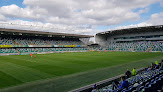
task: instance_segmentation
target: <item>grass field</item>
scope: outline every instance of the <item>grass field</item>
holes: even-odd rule
[[[0,56],[0,86],[1,90],[0,91],[9,91],[13,90],[23,92],[35,92],[37,91],[41,92],[45,91],[48,92],[52,91],[59,92],[64,92],[83,86],[108,78],[115,76],[116,76],[125,72],[127,68],[131,70],[134,67],[139,68],[147,66],[152,62],[163,59],[163,53],[158,53],[136,52],[101,52],[100,54],[97,52],[76,52],[72,53],[63,53],[47,54],[37,55],[37,59],[33,57],[32,60],[29,55],[13,56]],[[12,86],[17,86],[15,87]]]

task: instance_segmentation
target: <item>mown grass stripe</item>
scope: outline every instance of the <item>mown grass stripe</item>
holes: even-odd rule
[[[119,75],[125,72],[127,68],[128,69],[132,69],[134,67],[139,68],[147,66],[151,64],[151,62],[156,61],[154,60],[159,60],[163,59],[163,57],[161,56],[157,56],[159,57],[150,58],[136,61],[128,63],[115,66],[99,69],[93,70],[88,72],[84,72],[67,76],[47,80],[34,82],[30,83],[15,87],[7,89],[1,90],[3,92],[9,92],[11,90],[25,92],[66,92],[73,89],[78,88],[82,86],[88,85],[102,80],[113,77],[114,76]]]
[[[41,92],[44,90],[48,92],[53,91],[58,92],[62,91],[62,92],[66,91],[93,83],[94,82],[118,75],[125,71],[126,69],[127,68],[132,69],[130,68],[137,67],[135,68],[143,67],[150,64],[151,62],[161,58],[162,56],[163,58],[163,53],[157,53],[135,52],[101,52],[100,54],[97,52],[85,52],[81,53],[61,53],[51,54],[37,55],[37,58],[30,58],[29,55],[15,56],[4,56],[0,57],[0,70],[1,70],[8,75],[10,75],[17,79],[18,79],[23,82],[18,85],[23,85],[12,88],[16,91],[25,92],[33,92],[31,91],[35,92],[39,90]],[[7,83],[6,88],[10,86],[10,83],[5,82]],[[30,59],[34,61],[36,62],[31,62],[29,61]],[[21,77],[25,74],[25,78]],[[44,77],[39,77],[38,75],[42,76]],[[18,74],[15,73],[18,71]]]
[[[22,83],[22,82],[7,74],[1,71],[0,72],[0,87],[3,88],[7,86],[12,86],[17,85],[21,83]]]
[[[34,70],[34,69],[18,65],[11,63],[4,63],[6,64],[1,64],[0,67],[0,71],[4,72],[9,75],[22,82],[27,82],[37,80],[44,78],[47,78],[51,76],[52,75],[47,74],[43,72],[37,71],[39,70]]]

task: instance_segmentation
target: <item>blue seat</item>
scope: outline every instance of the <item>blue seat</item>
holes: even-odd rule
[[[123,90],[121,89],[117,88],[119,89],[114,90],[114,92],[121,92]]]
[[[148,87],[149,83],[148,81],[145,85],[145,87]]]
[[[155,80],[153,78],[150,83],[153,83]]]
[[[144,92],[152,92],[151,89],[151,85],[149,85],[149,86],[144,88]]]
[[[161,78],[163,76],[161,75],[158,77]]]
[[[130,90],[124,89],[120,92],[132,92]]]
[[[127,90],[125,89],[124,89],[120,92],[125,92]]]
[[[145,86],[141,86],[140,88],[139,86],[138,92],[142,92],[141,91],[144,87]]]
[[[137,87],[133,87],[132,86],[131,91],[136,90]]]

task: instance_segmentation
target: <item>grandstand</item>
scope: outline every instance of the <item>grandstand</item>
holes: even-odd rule
[[[160,26],[152,26],[142,27],[134,28],[122,29],[109,31],[98,33],[96,34],[95,38],[96,42],[102,46],[104,50],[105,49],[111,51],[121,51],[144,52],[154,52],[158,51],[162,52],[163,50],[163,25],[158,25]]]
[[[102,50],[111,51],[115,51],[144,52],[162,52],[163,50],[163,29],[162,24],[158,26],[143,27],[135,28],[123,29],[110,31],[99,33],[96,34],[95,38],[96,42],[102,47],[92,48],[88,48],[92,46],[87,47],[89,40],[89,38],[94,36],[84,35],[67,34],[61,33],[53,33],[47,32],[29,31],[25,30],[7,29],[1,28],[0,31],[1,35],[0,40],[0,47],[3,47],[1,50],[1,55],[4,54],[8,53],[18,54],[31,53],[50,52],[54,52],[75,51],[86,51],[93,50],[97,51]],[[39,49],[37,47],[43,47]],[[50,49],[50,48],[54,48],[55,49]],[[4,48],[5,47],[7,47],[7,49]],[[74,48],[75,46],[75,49],[71,49]]]
[[[1,52],[0,54],[3,55],[9,54],[12,55],[24,54],[35,53],[50,52],[52,53],[57,52],[75,51],[86,51],[90,49],[86,48],[87,44],[89,41],[90,37],[94,37],[93,36],[87,35],[66,34],[62,33],[42,32],[37,31],[33,31],[14,29],[9,29],[1,28],[0,31],[0,42]]]
[[[157,70],[141,71],[137,76],[133,76],[127,79],[127,80],[130,84],[131,85],[127,88],[129,89],[118,89],[112,90],[113,85],[111,84],[112,85],[108,85],[97,90],[93,90],[93,92],[157,92],[157,90],[161,90],[163,85],[162,82],[163,84],[163,75],[162,77],[163,71],[160,71],[156,69]]]

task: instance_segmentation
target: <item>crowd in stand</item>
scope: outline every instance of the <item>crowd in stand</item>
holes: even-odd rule
[[[141,73],[137,73],[136,69],[134,67],[131,73],[127,68],[127,70],[124,75],[125,76],[121,76],[121,81],[118,81],[118,79],[114,80],[111,85],[106,86],[102,88],[98,89],[98,86],[95,84],[93,88],[92,92],[157,92],[163,90],[163,60],[160,61],[162,62],[155,61],[155,63],[152,63],[151,66],[149,66],[142,71]]]

